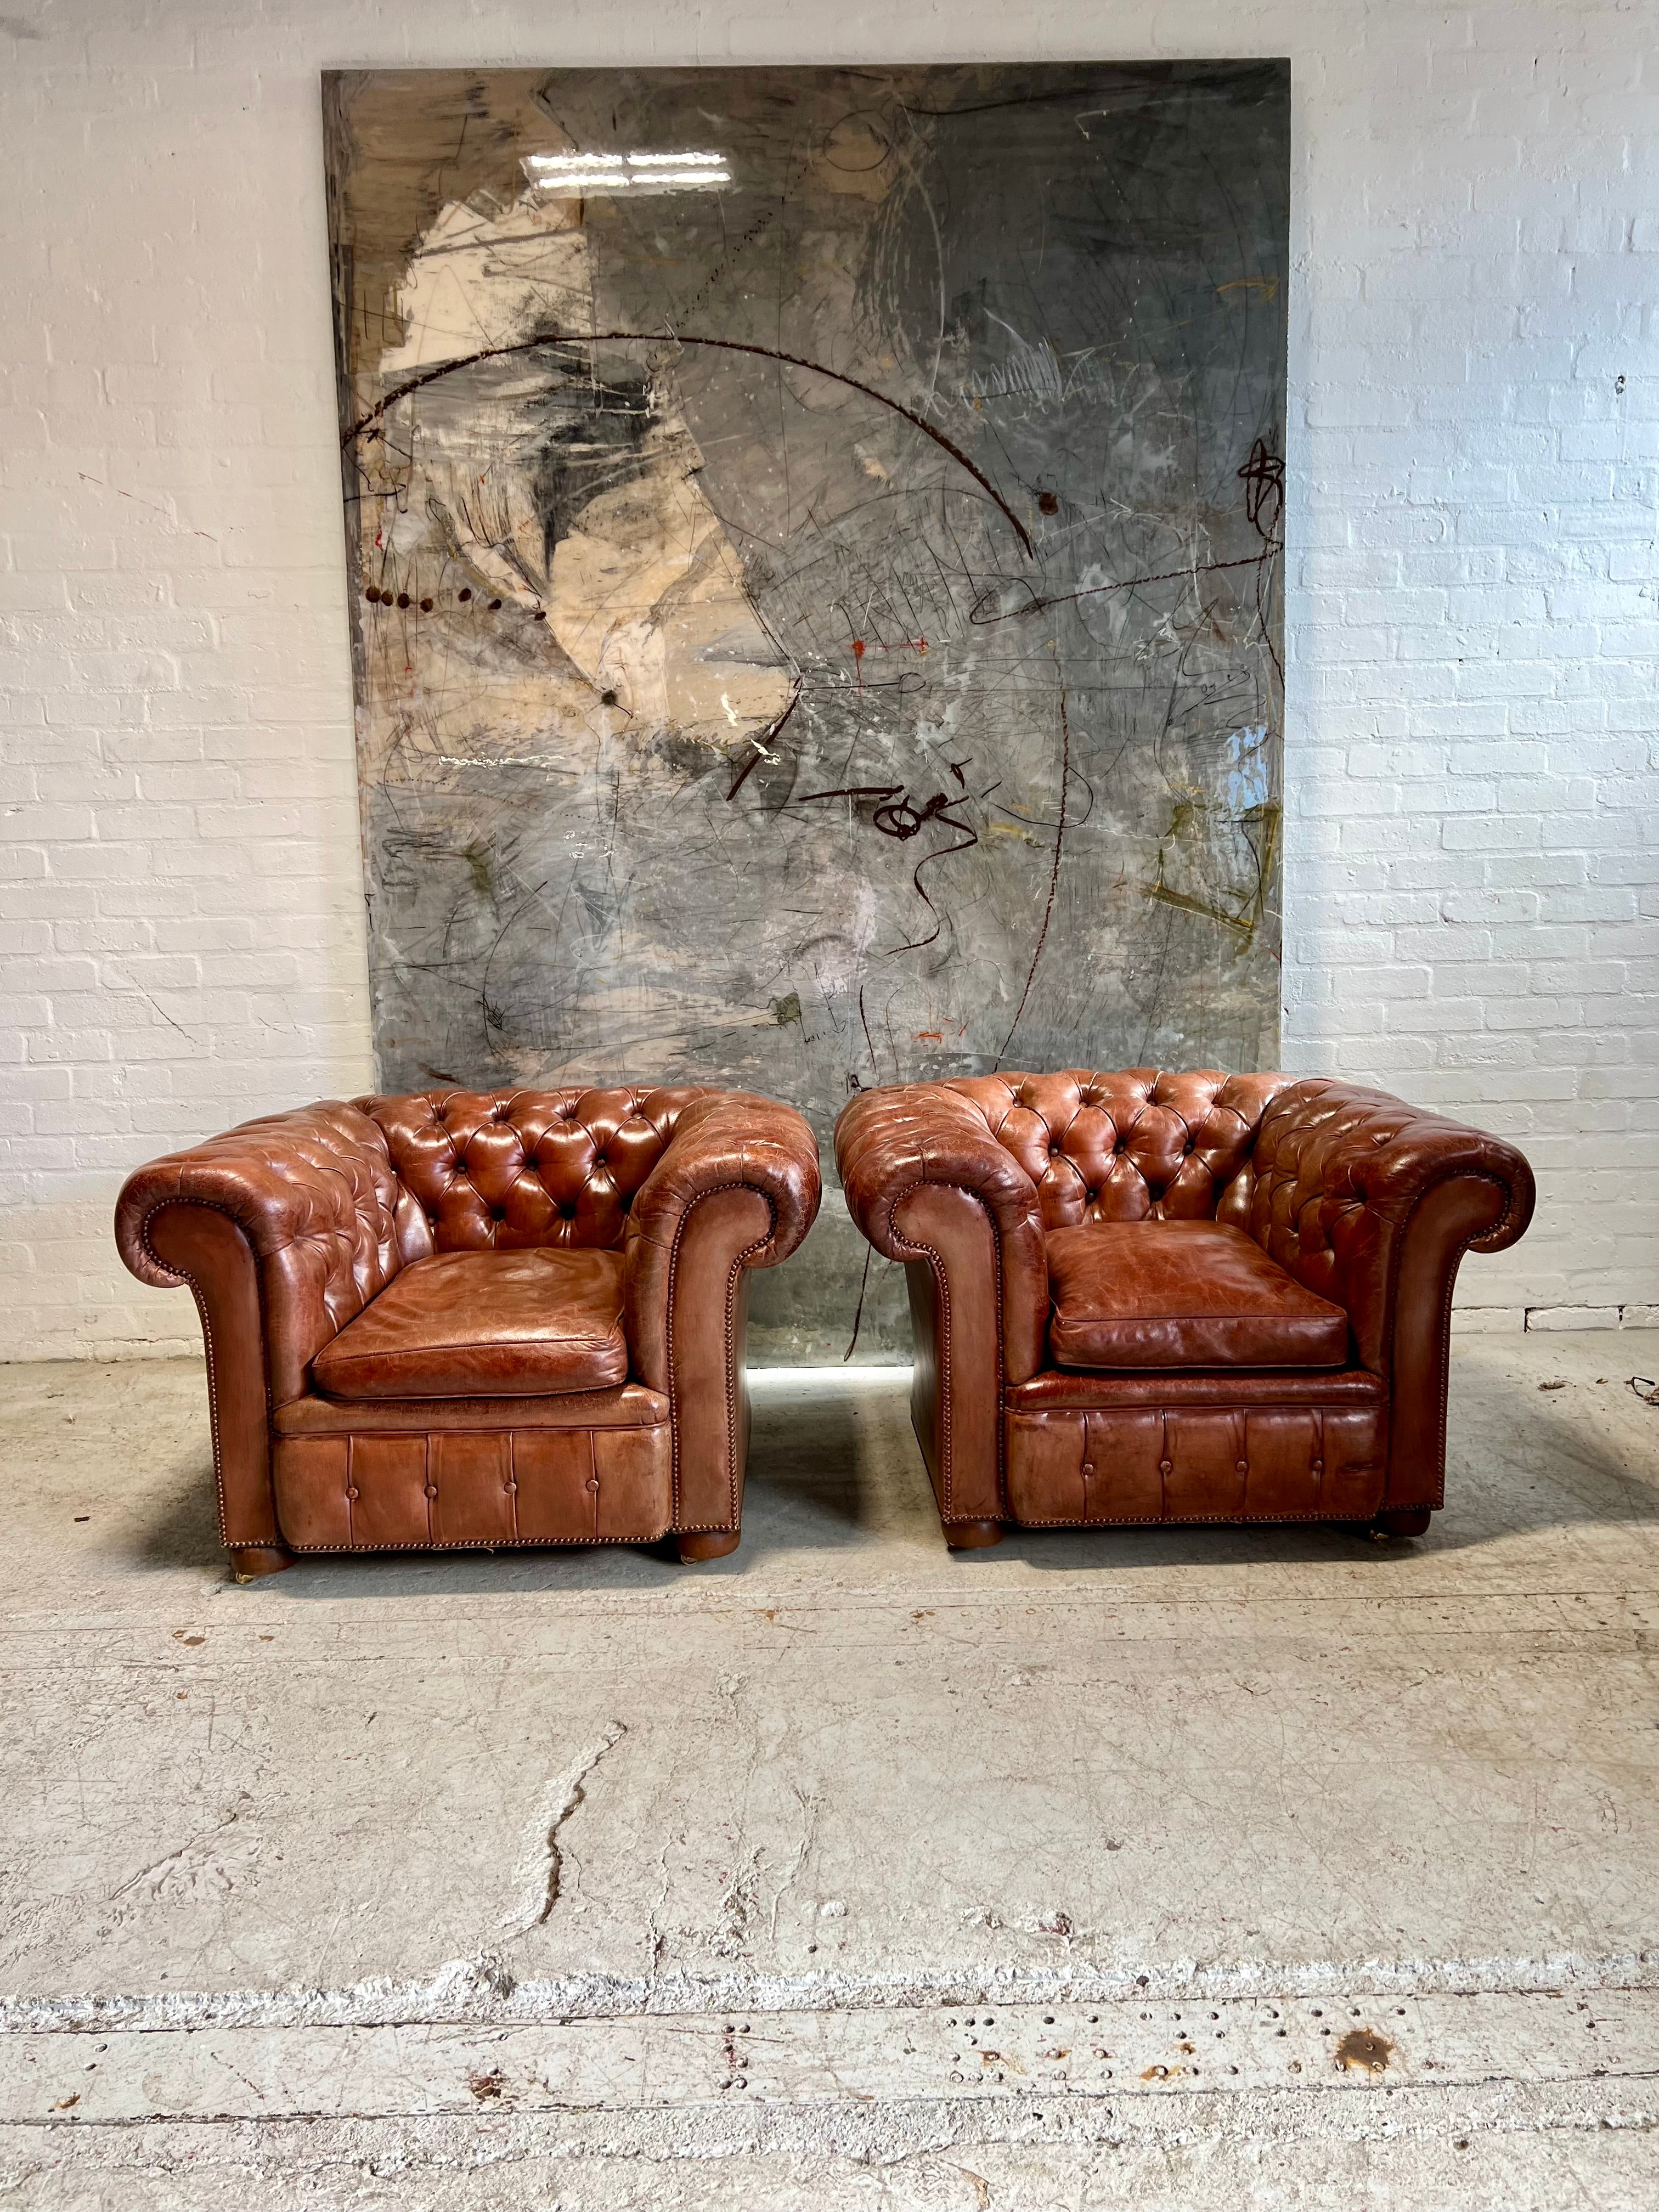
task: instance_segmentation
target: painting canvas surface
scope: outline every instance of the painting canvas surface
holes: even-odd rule
[[[375,1048],[385,1087],[620,1079],[728,1081],[795,1102],[823,1136],[857,1087],[1004,1067],[1271,1065],[1278,1048],[1288,65],[1255,61],[1199,64],[356,73],[326,79],[325,105]]]

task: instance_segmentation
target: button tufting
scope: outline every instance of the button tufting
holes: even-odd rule
[[[1316,1475],[1322,1474],[1323,1469],[1323,1463],[1322,1459],[1315,1458],[1310,1463],[1310,1472]]]
[[[514,1480],[509,1479],[504,1485],[505,1491],[508,1495],[516,1493],[519,1486]]]
[[[1082,1463],[1081,1473],[1085,1478],[1092,1476],[1095,1472],[1095,1466],[1092,1461],[1086,1460]]]
[[[1249,1470],[1249,1464],[1247,1460],[1242,1459],[1236,1463],[1236,1472],[1242,1475],[1247,1474]]]
[[[1168,1476],[1172,1471],[1172,1462],[1165,1458],[1159,1462],[1159,1471],[1162,1475]]]
[[[435,1498],[438,1495],[438,1489],[435,1485],[429,1483],[425,1487],[425,1494],[428,1499]]]
[[[597,1477],[590,1477],[585,1486],[586,1490],[591,1493],[598,1492],[599,1487],[599,1482]]]
[[[506,1210],[501,1206],[491,1209],[491,1218],[497,1223],[504,1221],[506,1218]]]
[[[354,1502],[357,1500],[360,1495],[358,1488],[354,1486],[349,1486],[344,1492],[348,1500]]]

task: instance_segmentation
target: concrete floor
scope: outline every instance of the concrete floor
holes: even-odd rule
[[[314,1563],[246,1589],[227,1583],[212,1524],[204,1393],[191,1364],[11,1367],[0,1381],[6,1609],[0,1914],[0,2203],[70,2212],[767,2209],[767,2212],[1092,2212],[1092,2207],[1644,2208],[1659,2202],[1659,1418],[1626,1384],[1659,1370],[1659,1335],[1463,1339],[1455,1358],[1449,1507],[1421,1544],[1379,1546],[1322,1528],[1017,1534],[988,1555],[944,1552],[895,1374],[763,1375],[742,1551],[700,1570],[622,1551]]]

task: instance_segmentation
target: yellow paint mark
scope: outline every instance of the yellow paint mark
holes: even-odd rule
[[[1276,298],[1278,290],[1278,277],[1249,276],[1239,278],[1217,287],[1218,295],[1224,296],[1229,293],[1237,291],[1258,293],[1264,302],[1271,302]]]

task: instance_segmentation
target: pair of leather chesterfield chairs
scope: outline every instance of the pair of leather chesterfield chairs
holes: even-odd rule
[[[748,1270],[782,1261],[806,1236],[820,1200],[817,1143],[794,1109],[750,1095],[689,1087],[368,1097],[271,1115],[138,1170],[120,1195],[116,1232],[125,1264],[145,1282],[191,1287],[204,1329],[222,1535],[243,1579],[313,1553],[676,1540],[683,1560],[721,1557],[738,1544],[748,1431],[744,1354]],[[1532,1175],[1512,1146],[1380,1093],[1328,1079],[1138,1071],[975,1078],[860,1093],[839,1117],[836,1152],[850,1212],[877,1250],[906,1265],[915,1340],[912,1413],[948,1543],[964,1549],[997,1542],[1004,1527],[1328,1519],[1418,1535],[1442,1501],[1450,1296],[1462,1253],[1514,1243],[1531,1218]]]

